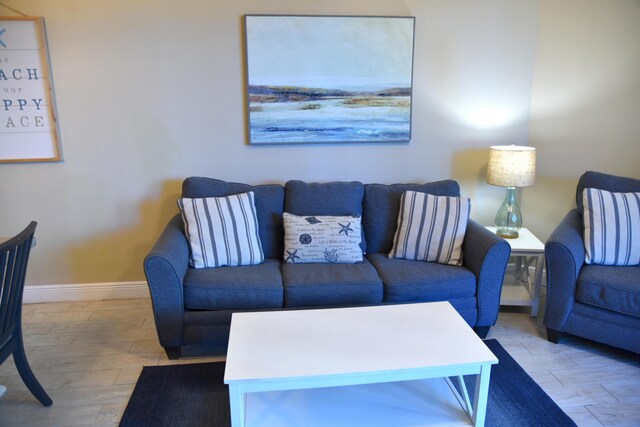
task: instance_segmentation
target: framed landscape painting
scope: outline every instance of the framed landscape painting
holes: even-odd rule
[[[246,46],[247,104],[249,143],[253,145],[281,144],[352,143],[376,143],[409,142],[411,138],[412,77],[414,36],[414,17],[303,16],[245,15]]]

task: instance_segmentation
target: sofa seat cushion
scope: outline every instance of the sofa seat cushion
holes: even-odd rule
[[[382,282],[375,269],[365,258],[362,263],[352,264],[282,264],[282,271],[284,286],[284,307],[319,306],[373,305],[381,303],[383,291]]]
[[[476,276],[465,267],[461,267],[421,261],[388,258],[386,254],[376,254],[367,254],[366,258],[374,265],[383,281],[384,285],[384,301],[397,303],[406,302],[426,302],[452,300],[458,298],[476,297]]]
[[[280,261],[275,259],[265,259],[263,263],[258,265],[195,269],[189,268],[184,280],[184,306],[189,309],[245,309],[282,308],[283,294],[282,276],[280,268]]]
[[[577,283],[576,296],[577,301],[601,308],[636,317],[640,317],[640,266],[619,266],[585,265],[581,270]]]

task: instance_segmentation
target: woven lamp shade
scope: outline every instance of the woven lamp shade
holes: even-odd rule
[[[494,146],[490,147],[487,177],[487,182],[493,185],[505,187],[525,187],[534,185],[535,181],[536,155],[535,147],[509,145],[511,146]]]

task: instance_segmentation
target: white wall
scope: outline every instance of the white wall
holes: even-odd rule
[[[537,48],[532,92],[529,143],[538,149],[538,181],[536,186],[524,190],[525,222],[544,240],[569,209],[575,208],[575,192],[578,178],[584,171],[593,170],[640,179],[640,0],[565,0],[561,1],[541,0]]]
[[[455,178],[462,184],[464,194],[472,198],[472,217],[490,225],[505,191],[484,183],[488,146],[496,144],[528,144],[531,105],[534,110],[531,132],[532,145],[540,144],[541,182],[560,173],[546,161],[566,149],[558,147],[557,136],[572,133],[558,123],[552,130],[545,125],[540,101],[556,82],[553,71],[567,59],[555,54],[553,42],[564,21],[566,33],[589,33],[589,23],[575,18],[575,6],[559,8],[559,18],[554,13],[555,2],[526,0],[433,0],[257,1],[187,0],[180,2],[158,1],[14,0],[7,3],[29,15],[45,16],[61,132],[63,162],[46,164],[0,164],[1,195],[0,236],[14,233],[32,219],[39,220],[38,245],[32,254],[29,284],[79,283],[142,280],[142,260],[169,218],[176,213],[181,181],[187,176],[200,175],[255,184],[290,180],[356,180],[387,183]],[[301,14],[406,15],[416,16],[414,80],[413,139],[409,145],[360,145],[253,147],[246,145],[241,16],[246,13]],[[525,221],[544,234],[552,228],[555,217],[535,219],[539,210],[528,201],[541,199],[537,186],[523,191]],[[611,6],[623,20],[633,19],[637,2],[621,1]],[[607,151],[599,154],[610,165],[629,158]],[[636,37],[623,43],[625,53],[638,44],[636,28],[626,29]],[[558,193],[549,198],[548,206],[572,196]],[[572,181],[584,167],[578,163],[565,178]],[[621,109],[628,114],[637,113],[637,104],[630,102]],[[567,55],[572,55],[571,44],[584,41],[578,36],[568,38]],[[623,72],[623,83],[637,84],[638,78]],[[615,15],[602,28],[618,27]],[[564,118],[571,124],[572,111],[564,109]],[[606,9],[608,2],[588,1]],[[575,140],[568,137],[558,143],[572,144]],[[530,92],[535,70],[534,99]],[[600,141],[589,140],[597,151]]]

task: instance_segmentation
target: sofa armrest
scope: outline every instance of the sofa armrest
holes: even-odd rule
[[[182,340],[182,330],[184,309],[183,294],[183,282],[189,263],[189,247],[182,227],[183,223],[180,215],[176,215],[170,221],[147,256],[144,261],[144,269],[152,300],[154,316],[159,340],[163,347],[180,347]]]
[[[503,239],[485,228],[473,220],[469,220],[463,244],[463,265],[472,271],[476,275],[478,308],[477,327],[490,326],[494,324],[498,316],[502,286],[507,265],[511,250],[510,245]]]
[[[556,331],[563,331],[569,314],[574,306],[577,278],[585,259],[585,251],[582,234],[583,222],[576,208],[567,214],[551,234],[546,243],[545,248],[547,275],[547,291],[546,308],[544,322],[545,326]]]

